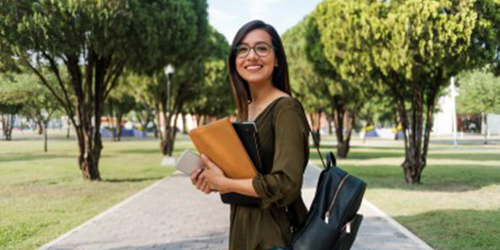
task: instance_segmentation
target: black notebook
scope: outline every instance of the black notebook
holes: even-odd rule
[[[254,122],[233,122],[232,124],[236,131],[246,150],[258,172],[262,174],[262,164],[260,156],[257,134],[257,128]],[[236,193],[229,193],[225,194],[221,194],[221,198],[223,203],[247,206],[258,207],[260,206],[260,198],[252,197]]]

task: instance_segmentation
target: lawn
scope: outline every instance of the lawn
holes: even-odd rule
[[[13,142],[0,141],[0,249],[34,249],[52,240],[158,180],[172,174],[172,169],[158,166],[162,156],[158,151],[158,140],[128,140],[120,142],[105,141],[100,170],[104,181],[97,182],[82,181],[76,162],[76,142],[72,140],[58,139],[49,141],[49,153],[42,153],[43,141],[24,138]],[[373,142],[364,145],[356,140],[356,146],[352,147],[348,159],[338,161],[343,168],[367,181],[368,189],[365,198],[378,206],[435,248],[439,250],[489,250],[498,249],[500,242],[500,146],[460,146],[456,148],[446,145],[431,145],[427,167],[423,172],[422,185],[408,186],[404,182],[400,164],[403,159],[403,148],[396,144],[385,147],[374,146]],[[185,135],[176,142],[175,157],[186,148],[192,148],[192,144]],[[327,138],[321,148],[323,152],[334,149],[331,138]],[[311,147],[310,159],[317,164],[321,164],[315,150]]]
[[[445,145],[432,145],[428,158],[428,164],[423,173],[421,185],[411,186],[404,183],[403,174],[400,165],[403,161],[404,153],[402,147],[390,147],[358,146],[351,149],[348,159],[338,160],[338,164],[349,172],[365,180],[369,184],[365,197],[412,231],[433,247],[440,250],[490,250],[499,249],[500,243],[500,146],[460,146],[456,148]],[[321,162],[314,147],[310,154],[311,158],[315,164],[320,166]],[[322,146],[321,151],[335,150],[334,146]]]
[[[76,161],[77,141],[58,138],[49,141],[49,153],[42,153],[43,141],[24,138],[10,142],[0,141],[0,249],[34,249],[52,240],[150,185],[158,180],[167,176],[173,172],[172,168],[161,167],[159,164],[162,158],[159,148],[159,140],[133,140],[118,142],[104,141],[104,148],[100,165],[101,176],[104,181],[96,182],[83,181]],[[177,141],[175,155],[179,155],[185,147],[191,147],[191,143],[186,140]]]

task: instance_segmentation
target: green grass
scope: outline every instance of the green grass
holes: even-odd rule
[[[172,173],[171,169],[159,167],[161,157],[157,140],[134,140],[118,142],[105,141],[100,170],[103,181],[99,182],[83,181],[76,163],[77,146],[74,140],[57,139],[49,142],[49,153],[40,152],[44,144],[39,140],[0,141],[0,249],[34,249],[52,240],[158,180]],[[388,147],[364,146],[352,146],[348,159],[339,160],[339,165],[349,172],[364,179],[369,185],[365,198],[378,206],[435,248],[439,250],[489,250],[498,249],[500,242],[500,147],[475,145],[454,148],[446,145],[431,145],[427,166],[423,173],[421,185],[413,186],[405,185],[400,165],[404,156],[403,148],[392,145]],[[193,148],[186,136],[182,136],[176,143],[175,157],[186,148]],[[311,147],[310,158],[316,164],[321,164],[315,149]],[[321,151],[335,150],[330,139],[321,147]]]
[[[404,182],[402,169],[400,165],[404,158],[403,148],[387,147],[366,147],[360,146],[352,147],[348,159],[338,160],[338,165],[347,171],[367,181],[368,187],[365,198],[378,206],[436,249],[441,250],[477,250],[495,250],[500,246],[500,147],[477,147],[461,146],[457,148],[440,145],[431,147],[428,159],[428,164],[423,173],[421,185],[410,186]],[[312,147],[309,158],[316,164],[321,165],[316,150]],[[325,146],[320,149],[324,152],[329,150],[336,151],[332,146]]]
[[[8,142],[0,140],[0,249],[34,249],[52,240],[130,196],[158,180],[167,176],[173,172],[172,168],[159,167],[162,156],[159,150],[159,142],[155,140],[137,140],[117,142],[104,141],[104,148],[100,165],[101,176],[104,181],[96,182],[83,181],[76,160],[77,145],[75,140],[55,140],[49,141],[49,153],[42,153],[43,143],[39,140],[21,140]],[[191,147],[191,143],[185,140],[180,140],[176,145],[174,156],[178,156],[184,148]]]

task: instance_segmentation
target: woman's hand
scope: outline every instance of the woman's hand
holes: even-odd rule
[[[204,178],[199,175],[204,171],[204,170],[205,169],[200,167],[192,173],[190,177],[192,184],[196,186],[196,188],[205,193],[206,194],[208,194],[212,192],[217,190],[212,190]]]
[[[205,164],[205,168],[203,172],[201,173],[200,178],[205,180],[204,181],[209,184],[207,185],[212,189],[219,190],[219,192],[223,194],[229,192],[227,189],[227,183],[230,179],[227,178],[222,170],[206,156],[202,153],[201,157]]]

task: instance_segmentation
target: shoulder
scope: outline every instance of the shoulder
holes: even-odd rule
[[[286,110],[290,109],[300,112],[298,113],[303,113],[302,107],[300,102],[296,99],[294,97],[288,96],[282,96],[280,100],[277,101],[275,109],[276,109],[276,112],[282,112]]]
[[[277,101],[275,108],[275,114],[274,123],[278,120],[291,120],[289,119],[307,121],[306,115],[301,104],[298,100],[293,97],[289,96],[285,96],[287,97],[281,97],[281,99]]]
[[[282,131],[283,133],[287,133],[291,131],[295,131],[297,130],[306,133],[309,131],[309,127],[305,112],[304,111],[300,102],[296,99],[292,97],[282,97],[276,104],[275,109],[275,113],[273,122],[278,131]]]

